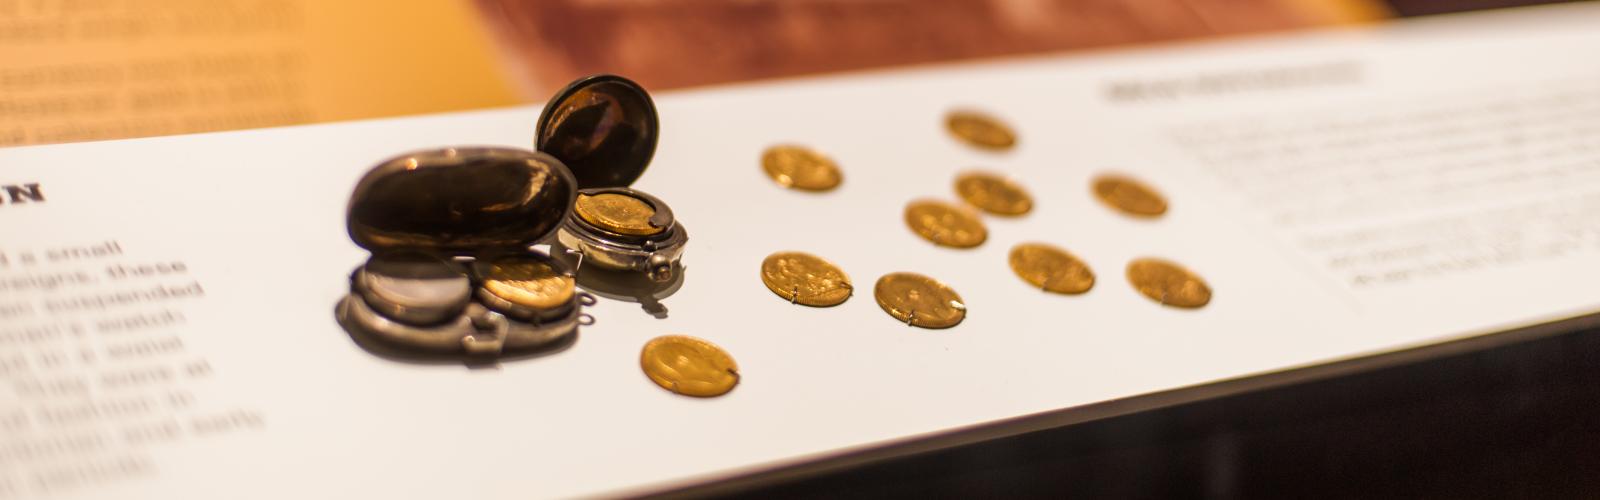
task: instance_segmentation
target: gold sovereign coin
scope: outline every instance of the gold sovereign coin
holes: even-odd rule
[[[1093,180],[1093,189],[1098,199],[1106,205],[1126,214],[1138,217],[1156,217],[1165,213],[1169,206],[1162,195],[1152,188],[1134,179],[1118,175],[1104,175]]]
[[[548,263],[525,259],[509,258],[491,262],[482,274],[483,288],[496,297],[520,306],[538,309],[548,309],[563,305],[570,301],[575,291],[575,282],[573,277],[559,272]]]
[[[1183,308],[1198,308],[1208,304],[1212,296],[1211,289],[1200,276],[1175,263],[1155,258],[1143,258],[1131,261],[1127,268],[1127,278],[1134,288],[1147,297],[1164,305]]]
[[[985,114],[972,111],[952,111],[946,117],[946,127],[954,136],[971,145],[979,148],[998,151],[1012,148],[1016,142],[1016,135],[1012,129],[998,120]]]
[[[620,234],[641,236],[661,233],[665,228],[652,226],[649,221],[655,214],[653,207],[638,198],[616,193],[602,193],[594,195],[579,195],[574,208],[577,215],[585,221],[601,229]]]
[[[988,213],[1007,216],[1015,216],[1029,213],[1034,203],[1028,192],[1019,185],[1001,176],[985,172],[967,172],[956,177],[955,188],[958,195],[968,203]]]
[[[740,379],[736,363],[727,352],[710,342],[694,337],[675,335],[657,337],[646,344],[641,352],[640,361],[642,370],[652,381],[661,387],[677,394],[699,397],[714,397],[727,393],[737,385]]]
[[[932,329],[950,328],[958,324],[966,317],[966,306],[960,296],[948,286],[932,278],[914,273],[891,273],[880,278],[875,285],[875,298],[884,311],[896,319],[909,325]]]
[[[960,248],[972,248],[981,244],[987,239],[987,231],[982,222],[974,212],[967,208],[935,200],[918,200],[907,204],[904,215],[905,221],[912,231],[931,242],[939,245]]]
[[[836,163],[831,159],[808,148],[794,145],[777,145],[769,148],[763,153],[761,163],[766,174],[776,182],[785,187],[809,191],[825,191],[837,187],[842,181],[842,174]]]
[[[800,252],[779,252],[768,256],[763,262],[761,268],[761,279],[768,289],[790,302],[815,307],[825,307],[837,305],[844,302],[851,296],[853,289],[848,276],[835,265],[817,256]]]
[[[1009,257],[1010,267],[1021,279],[1045,291],[1064,294],[1081,294],[1091,289],[1095,282],[1095,275],[1084,262],[1075,256],[1059,248],[1044,243],[1025,243],[1014,246]]]

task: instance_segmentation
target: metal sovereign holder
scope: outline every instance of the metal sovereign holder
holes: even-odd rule
[[[590,265],[613,271],[641,273],[655,283],[673,282],[681,270],[677,267],[688,237],[685,228],[674,218],[672,210],[660,199],[629,187],[648,167],[657,144],[659,123],[654,104],[644,89],[630,80],[612,75],[597,75],[575,81],[557,93],[545,107],[538,122],[535,143],[537,149],[559,159],[570,168],[578,187],[576,202],[558,231],[558,243],[567,251],[578,255],[576,267]]]
[[[531,246],[549,238],[571,214],[578,186],[568,168],[551,155],[513,148],[463,147],[413,152],[385,160],[368,172],[357,184],[347,211],[348,232],[356,244],[372,252],[370,259],[352,274],[349,293],[336,310],[341,323],[354,334],[371,336],[404,350],[495,356],[513,350],[533,350],[571,337],[585,319],[580,306],[592,304],[593,297],[576,292],[572,269]]]

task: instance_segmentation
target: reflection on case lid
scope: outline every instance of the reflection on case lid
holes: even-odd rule
[[[413,152],[382,161],[358,182],[346,213],[349,235],[359,246],[372,251],[407,249],[467,254],[487,249],[526,246],[538,242],[557,230],[573,207],[577,189],[571,174],[558,160],[546,154],[514,148],[482,147],[459,147]]]
[[[623,77],[612,75],[596,75],[577,80],[559,91],[545,106],[538,121],[535,143],[536,148],[561,160],[572,172],[580,189],[629,186],[640,177],[651,161],[658,139],[658,117],[651,98],[641,86]]]

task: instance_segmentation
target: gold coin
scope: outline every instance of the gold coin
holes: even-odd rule
[[[655,215],[653,207],[638,198],[616,193],[602,193],[594,195],[579,195],[575,205],[575,211],[581,219],[601,229],[620,234],[641,236],[661,233],[665,228],[652,226],[649,219]]]
[[[642,350],[640,360],[642,370],[655,383],[665,389],[678,394],[699,397],[714,397],[727,393],[737,385],[740,379],[736,363],[727,352],[710,342],[693,337],[677,335],[656,337],[647,343]]]
[[[1026,214],[1032,209],[1033,201],[1028,192],[1019,185],[1003,177],[991,173],[981,172],[967,172],[958,176],[955,183],[955,189],[958,195],[968,203],[980,209],[993,214],[1011,216]]]
[[[1155,258],[1142,258],[1131,261],[1127,268],[1127,278],[1134,288],[1147,297],[1164,305],[1185,308],[1198,308],[1208,304],[1212,296],[1212,291],[1201,277],[1175,263]]]
[[[946,115],[946,126],[949,131],[958,138],[969,144],[979,148],[998,151],[1008,149],[1014,146],[1016,142],[1016,135],[1011,128],[994,118],[984,114],[972,111],[953,111]]]
[[[957,325],[966,317],[966,306],[960,296],[948,286],[932,278],[914,273],[893,273],[880,277],[875,286],[875,298],[884,311],[898,320],[913,326],[934,329],[948,328]]]
[[[761,279],[769,290],[789,301],[807,306],[824,307],[837,305],[844,302],[851,296],[853,288],[847,275],[835,265],[814,255],[798,252],[779,252],[769,256],[762,262]]]
[[[969,248],[978,246],[986,240],[987,234],[986,228],[976,214],[967,208],[935,200],[917,200],[906,205],[904,216],[906,224],[918,235],[938,245],[960,248]]]
[[[1025,243],[1014,246],[1009,257],[1010,268],[1023,280],[1045,291],[1066,294],[1078,294],[1086,292],[1092,288],[1095,282],[1095,276],[1084,262],[1066,251],[1053,246],[1041,243]]]
[[[514,304],[530,308],[545,309],[561,306],[570,301],[575,291],[575,282],[573,277],[559,272],[548,263],[527,259],[507,258],[491,262],[482,276],[484,289],[495,296]]]
[[[766,174],[781,186],[810,191],[826,191],[834,188],[842,182],[842,174],[838,166],[832,159],[805,147],[793,145],[779,145],[768,148],[762,155],[762,167]]]
[[[1093,189],[1098,199],[1106,205],[1129,215],[1140,217],[1156,217],[1165,213],[1169,206],[1162,195],[1152,188],[1134,179],[1118,175],[1104,175],[1093,180]]]

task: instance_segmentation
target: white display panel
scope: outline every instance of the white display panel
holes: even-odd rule
[[[667,201],[690,233],[685,281],[659,320],[634,303],[602,299],[570,349],[492,366],[412,363],[371,355],[337,326],[332,312],[366,253],[345,235],[344,208],[355,181],[376,162],[404,151],[451,145],[530,146],[538,107],[178,137],[0,150],[0,186],[38,185],[44,201],[6,197],[0,211],[0,461],[0,498],[455,498],[518,498],[649,492],[999,420],[1453,340],[1600,310],[1600,72],[1582,56],[1600,50],[1600,7],[1574,6],[1428,20],[1380,28],[1319,32],[1140,50],[815,78],[660,94],[662,140],[651,168],[635,186]],[[972,251],[934,247],[904,227],[901,207],[917,197],[956,199],[951,186],[957,172],[976,167],[1007,173],[1035,194],[1035,212],[1017,219],[988,217],[989,241]],[[741,366],[742,384],[722,398],[695,399],[664,392],[639,371],[638,352],[647,340],[667,333],[699,336],[727,348]],[[840,265],[855,280],[857,296],[834,308],[797,307],[765,290],[757,275],[763,257],[783,249],[815,253]],[[965,297],[970,317],[949,330],[910,329],[879,310],[870,288],[879,275],[914,271],[944,280]],[[1009,272],[1006,253],[1025,240],[1054,243],[1084,258],[1100,280],[1080,297],[1040,294]],[[1178,261],[1208,279],[1216,298],[1198,311],[1162,307],[1137,294],[1122,277],[1127,261],[1148,255]],[[841,188],[821,195],[781,189],[762,174],[759,153],[777,143],[803,143],[834,157],[846,173]],[[1173,210],[1157,220],[1133,220],[1097,204],[1089,180],[1105,171],[1133,174],[1166,193]],[[1001,155],[970,149],[945,135],[941,116],[956,107],[988,110],[1020,131],[1019,147]],[[161,287],[167,297],[117,295]]]

